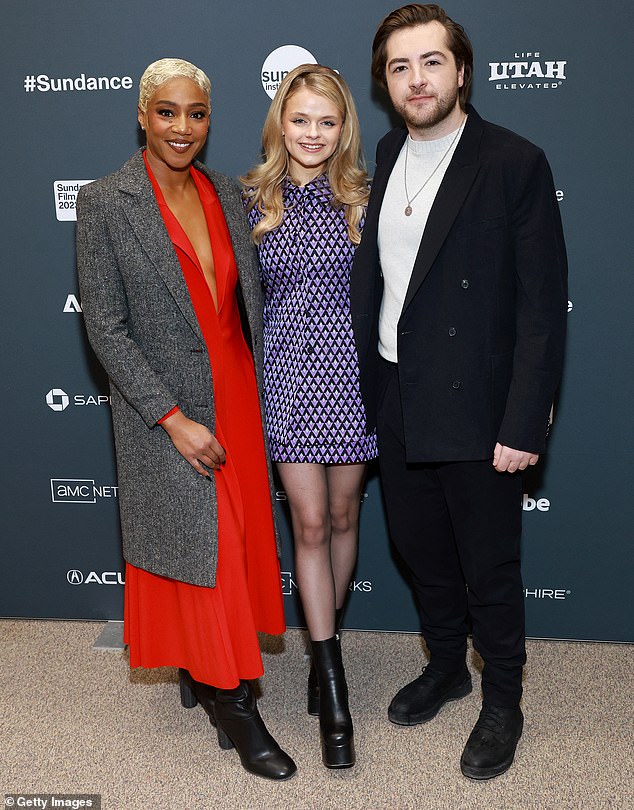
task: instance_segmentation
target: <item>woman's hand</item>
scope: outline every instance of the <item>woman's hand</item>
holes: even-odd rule
[[[216,438],[205,426],[188,418],[179,410],[163,421],[161,425],[168,433],[176,449],[194,468],[198,473],[206,477],[211,477],[206,467],[215,470],[219,469],[226,459],[225,451]]]

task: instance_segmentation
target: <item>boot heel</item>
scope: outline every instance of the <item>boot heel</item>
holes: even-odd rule
[[[309,689],[307,696],[307,714],[314,716],[319,716],[320,703],[319,692],[319,688],[318,686],[313,689]]]
[[[307,711],[309,715],[315,716],[319,716],[320,700],[320,693],[318,679],[314,661],[311,655],[311,664],[308,678],[307,693]]]
[[[354,766],[356,759],[353,740],[337,746],[330,744],[322,740],[322,759],[324,766],[331,769],[348,768]]]
[[[180,698],[182,707],[189,709],[193,708],[197,705],[198,701],[193,688],[193,680],[189,672],[184,669],[179,669],[179,678]]]
[[[223,750],[230,750],[234,748],[234,744],[224,731],[221,726],[216,723],[216,727],[218,743],[219,747]],[[213,723],[210,717],[210,721]]]

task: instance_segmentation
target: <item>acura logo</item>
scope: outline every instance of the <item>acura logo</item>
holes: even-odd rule
[[[67,579],[68,583],[74,585],[78,585],[82,584],[84,580],[84,576],[82,572],[76,569],[72,569],[67,572]]]

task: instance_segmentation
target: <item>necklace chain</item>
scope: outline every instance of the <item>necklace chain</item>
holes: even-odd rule
[[[405,195],[408,203],[404,211],[406,216],[412,215],[412,204],[416,198],[423,190],[438,170],[453,147],[463,130],[467,119],[466,114],[453,139],[430,174],[415,194],[410,198],[407,186],[407,171],[408,155],[410,150],[409,143],[409,139],[406,143],[406,149],[404,171],[404,183]]]

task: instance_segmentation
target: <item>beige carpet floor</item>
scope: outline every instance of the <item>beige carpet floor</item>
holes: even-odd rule
[[[375,809],[469,810],[634,809],[634,721],[632,695],[633,646],[530,641],[523,708],[527,719],[513,769],[495,780],[478,784],[462,777],[458,764],[462,748],[479,711],[479,688],[462,701],[447,705],[431,723],[407,729],[388,723],[385,710],[396,689],[419,674],[423,658],[418,636],[345,631],[343,641],[355,727],[358,764],[348,771],[330,771],[321,766],[317,720],[304,712],[307,669],[302,632],[289,630],[284,640],[263,639],[266,676],[262,681],[261,712],[272,732],[297,761],[298,774],[286,783],[271,783],[244,772],[234,751],[221,751],[202,708],[181,709],[175,669],[130,671],[124,652],[98,652],[91,648],[103,625],[98,623],[0,620],[0,798],[7,793],[99,793],[105,810],[195,810],[214,808],[285,810]],[[469,662],[478,682],[478,661],[472,653]]]

